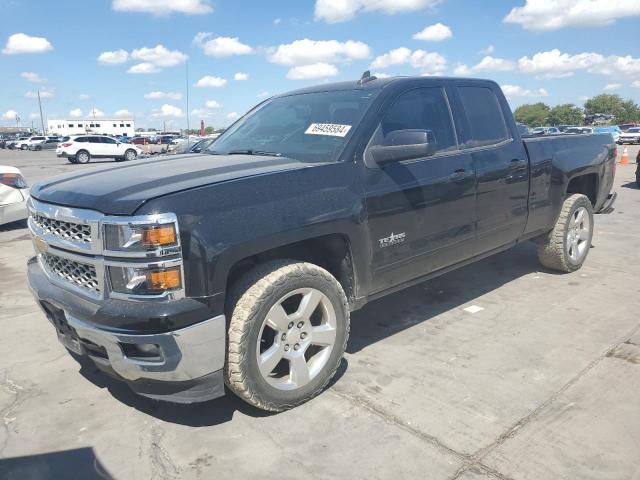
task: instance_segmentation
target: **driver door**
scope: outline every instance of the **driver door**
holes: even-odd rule
[[[476,199],[475,172],[472,156],[458,148],[456,131],[445,89],[438,87],[412,89],[400,94],[386,110],[365,151],[365,161],[367,165],[365,190],[372,255],[373,292],[385,290],[459,262],[473,256],[475,248]],[[424,157],[387,163],[382,166],[373,164],[368,151],[370,147],[383,144],[386,136],[395,131],[408,129],[427,130],[435,141],[435,153]]]

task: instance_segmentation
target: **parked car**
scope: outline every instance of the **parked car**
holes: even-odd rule
[[[111,137],[103,135],[79,135],[77,136],[72,136],[65,142],[59,144],[56,150],[56,156],[66,158],[72,163],[87,163],[93,158],[113,158],[117,161],[130,160],[136,159],[143,151],[135,145],[124,144]]]
[[[639,125],[635,123],[626,123],[628,124],[624,124],[618,125],[618,128],[623,132],[624,132],[630,129],[630,128],[639,127]]]
[[[547,129],[546,127],[537,127],[530,130],[532,136],[533,135],[543,135],[546,133]]]
[[[16,148],[18,148],[21,150],[28,150],[31,145],[34,145],[46,141],[48,137],[46,136],[32,136],[25,140],[20,141],[16,144]]]
[[[527,136],[531,135],[529,128],[528,129],[527,125],[520,123],[519,124],[517,121],[516,126],[521,136]]]
[[[29,140],[30,137],[26,137],[22,136],[24,137],[19,137],[7,142],[6,144],[6,148],[9,149],[21,148],[17,146],[24,142]]]
[[[594,132],[597,133],[609,133],[613,138],[616,143],[618,142],[621,132],[621,130],[616,126],[612,126],[608,127],[598,127],[594,128]]]
[[[549,127],[548,129],[547,127],[545,134],[548,135],[559,135],[563,133],[559,128],[555,127]]]
[[[621,133],[618,139],[618,144],[640,144],[640,127],[633,127]]]
[[[61,140],[61,139],[56,137],[54,138],[49,138],[42,142],[30,144],[28,148],[29,150],[36,151],[56,149]]]
[[[131,138],[129,142],[130,144],[139,145],[149,145],[153,143],[150,137],[145,137],[141,136],[139,137],[135,137]]]
[[[543,266],[565,273],[580,270],[590,250],[595,212],[611,210],[616,147],[610,135],[548,136],[522,139],[501,88],[493,81],[430,77],[399,77],[379,79],[365,75],[361,80],[309,87],[268,99],[233,124],[203,154],[152,159],[115,169],[99,169],[43,181],[33,187],[29,226],[38,254],[28,262],[28,283],[63,345],[144,395],[159,400],[188,403],[209,400],[225,394],[225,384],[243,400],[263,410],[282,411],[306,402],[324,389],[335,374],[347,345],[350,313],[370,301],[533,239]],[[57,225],[55,233],[46,229],[50,221]]]
[[[579,134],[583,134],[584,133],[583,128],[579,127],[570,127],[566,129],[565,128],[564,134],[573,135]]]
[[[29,190],[28,185],[21,173],[19,169],[9,166],[0,166],[0,225],[26,219],[28,215],[27,210],[27,201],[29,197]]]

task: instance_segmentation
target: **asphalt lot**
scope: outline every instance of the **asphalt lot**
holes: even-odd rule
[[[26,229],[19,225],[0,228],[0,478],[163,478],[307,478],[536,479],[640,479],[640,291],[638,271],[640,266],[640,192],[633,182],[637,147],[630,147],[631,165],[618,167],[615,188],[619,194],[614,213],[597,216],[593,247],[583,269],[570,275],[544,271],[538,264],[533,244],[527,244],[370,304],[352,315],[352,331],[345,359],[332,388],[304,406],[278,415],[263,414],[230,395],[205,404],[186,406],[163,404],[137,397],[124,386],[98,373],[90,364],[78,364],[57,341],[55,333],[26,290],[25,263],[33,251]],[[48,152],[0,152],[0,164],[19,166],[30,182],[77,169],[99,168],[112,162],[72,165]],[[61,475],[60,470],[72,468],[73,475]]]

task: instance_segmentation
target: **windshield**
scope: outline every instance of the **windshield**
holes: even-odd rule
[[[377,91],[347,90],[292,95],[269,100],[252,110],[221,135],[207,150],[208,153],[225,154],[281,155],[305,161],[336,161],[353,132],[378,92]]]

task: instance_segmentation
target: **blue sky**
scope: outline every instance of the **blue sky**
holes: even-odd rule
[[[24,124],[39,123],[37,102],[31,94],[40,88],[46,117],[88,116],[94,108],[97,115],[132,114],[138,126],[159,127],[165,122],[175,128],[186,127],[186,64],[189,70],[189,111],[192,128],[204,118],[206,125],[223,126],[258,102],[261,97],[321,82],[357,79],[364,70],[391,75],[459,75],[491,78],[502,84],[512,106],[538,101],[581,104],[585,98],[607,91],[640,101],[640,0],[486,0],[280,0],[276,1],[222,0],[64,0],[0,0],[3,20],[0,25],[0,71],[3,79],[0,95],[0,125],[13,125],[16,112]]]

